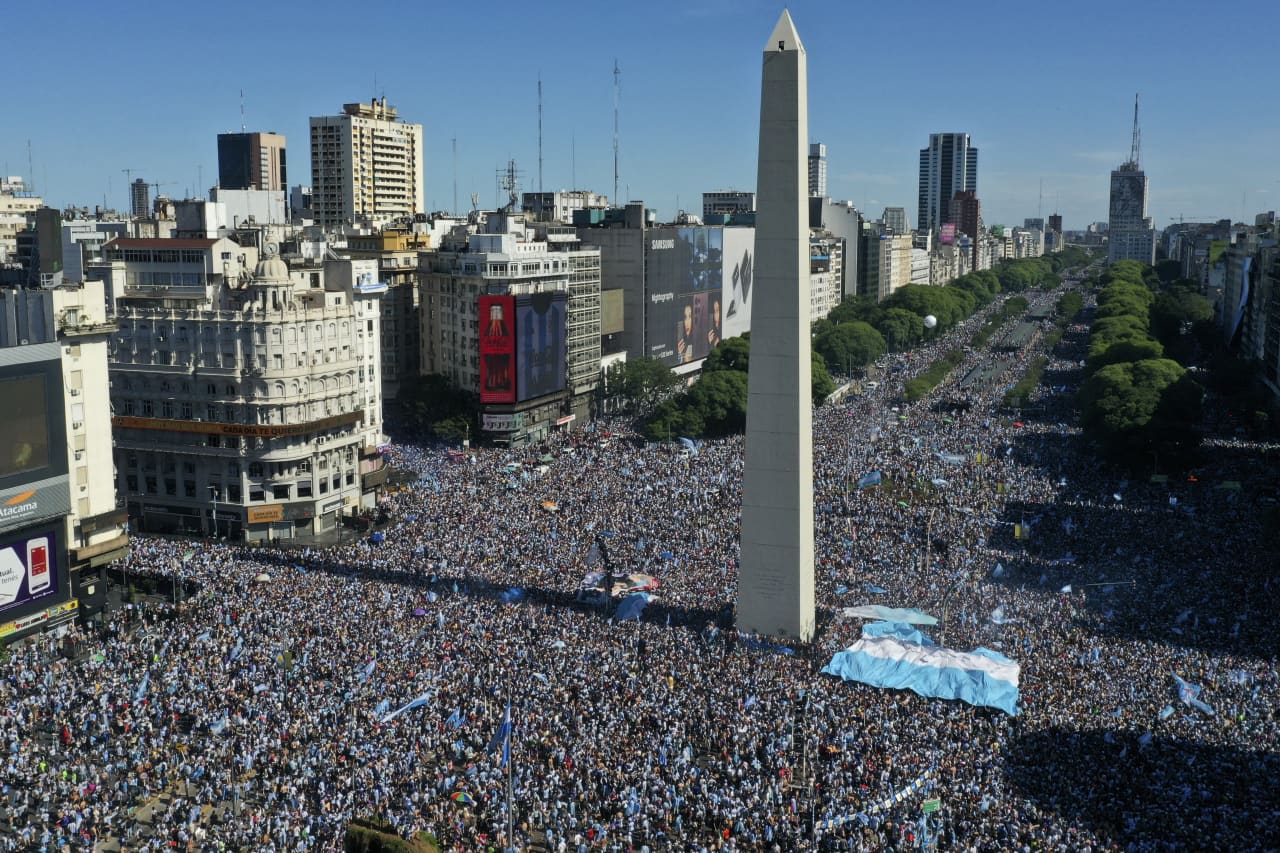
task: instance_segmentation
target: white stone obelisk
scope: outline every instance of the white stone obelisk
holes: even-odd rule
[[[741,524],[741,558],[737,599],[738,630],[810,641],[815,631],[814,578],[814,538],[808,204],[807,193],[807,59],[789,12],[783,11],[763,54],[755,245],[745,469]]]

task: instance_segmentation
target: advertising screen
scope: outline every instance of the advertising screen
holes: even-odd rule
[[[724,254],[723,245],[724,228],[719,227],[655,228],[647,232],[646,309],[646,353],[670,366],[691,362],[705,357],[722,336],[722,302]]]
[[[949,244],[954,243],[956,235],[956,225],[953,223],[946,223],[941,226],[940,233],[940,242],[944,244]]]
[[[755,228],[726,228],[723,232],[724,261],[723,266],[721,303],[723,307],[722,334],[724,338],[739,336],[750,330],[750,314],[753,278],[755,233]]]
[[[510,296],[480,296],[479,301],[479,313],[481,325],[479,340],[480,378],[480,402],[512,403],[516,401],[515,339],[515,298]]]
[[[59,593],[62,579],[56,526],[27,531],[0,544],[0,614],[33,602]]]
[[[0,399],[5,401],[7,413],[0,421],[0,477],[36,471],[49,466],[49,442],[47,414],[47,392],[45,375],[37,374],[0,379]]]
[[[567,362],[567,292],[555,292],[515,296],[516,340],[516,401],[523,401],[564,390],[566,386]]]

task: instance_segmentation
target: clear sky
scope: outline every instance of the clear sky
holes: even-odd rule
[[[537,78],[543,83],[543,188],[580,187],[613,195],[613,64],[621,68],[619,196],[643,200],[666,220],[679,208],[698,212],[703,190],[755,187],[761,52],[783,6],[766,0],[650,0],[646,2],[386,2],[130,2],[114,5],[70,0],[7,6],[5,59],[9,96],[0,132],[0,169],[27,175],[29,139],[36,187],[51,204],[126,205],[125,168],[181,198],[216,182],[216,133],[239,130],[242,88],[247,128],[287,135],[290,183],[309,183],[308,116],[339,113],[342,104],[383,94],[405,119],[425,125],[427,202],[431,210],[454,208],[454,138],[458,205],[465,210],[474,191],[486,208],[497,201],[495,173],[515,158],[526,190],[538,189]],[[1023,218],[1060,211],[1069,230],[1107,217],[1108,172],[1128,156],[1134,92],[1142,93],[1142,162],[1151,182],[1151,214],[1160,228],[1181,215],[1198,221],[1280,208],[1280,79],[1276,64],[1280,1],[1246,0],[1230,3],[1136,0],[1069,3],[872,3],[861,0],[797,0],[790,7],[809,58],[810,137],[828,145],[829,193],[877,217],[885,206],[904,206],[914,222],[919,151],[931,132],[969,132],[980,151],[978,189],[987,223],[1020,224]]]

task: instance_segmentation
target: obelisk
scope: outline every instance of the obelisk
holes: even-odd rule
[[[807,59],[789,13],[784,10],[763,53],[754,272],[744,486],[741,520],[741,556],[737,598],[737,628],[742,631],[811,640],[815,626],[813,555],[814,544],[808,201],[807,196]]]

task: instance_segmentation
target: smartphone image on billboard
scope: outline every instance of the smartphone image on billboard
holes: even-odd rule
[[[51,582],[51,576],[49,562],[49,540],[46,536],[29,540],[27,544],[28,594],[33,595],[49,590]]]

